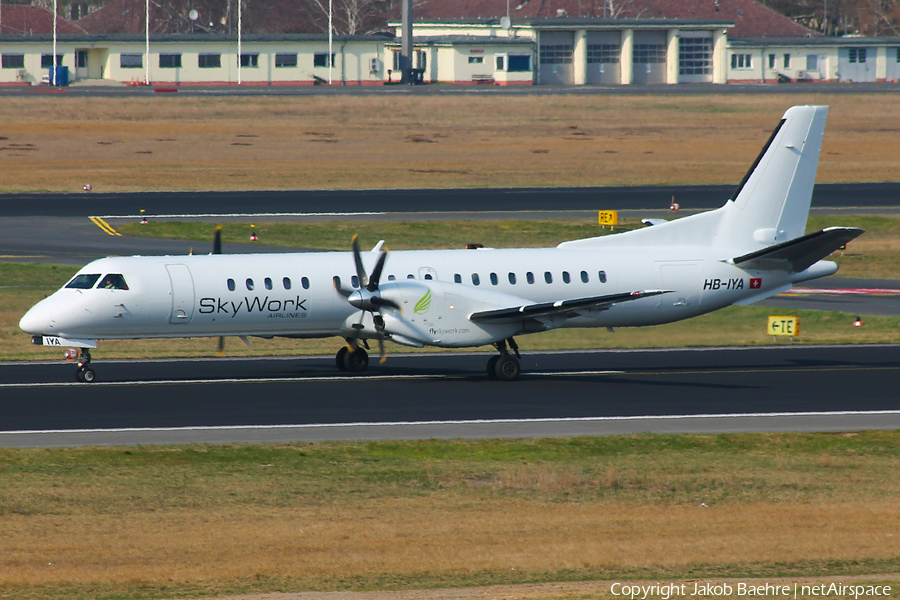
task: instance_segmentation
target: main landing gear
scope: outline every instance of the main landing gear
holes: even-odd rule
[[[337,353],[335,359],[338,369],[344,372],[355,373],[361,373],[367,369],[369,362],[368,353],[363,347],[359,346],[352,350],[347,346],[343,346]]]
[[[511,337],[506,340],[499,341],[495,345],[500,355],[490,357],[488,361],[486,369],[489,379],[504,381],[514,381],[519,377],[520,371],[520,365],[517,359],[521,358],[518,346],[513,338]],[[511,356],[507,349],[507,343],[515,355],[515,357]]]
[[[81,360],[77,363],[76,378],[78,382],[91,383],[95,381],[95,372],[90,366],[91,359],[90,348],[83,348],[81,355]]]

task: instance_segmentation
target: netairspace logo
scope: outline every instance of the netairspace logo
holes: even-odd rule
[[[684,597],[767,597],[798,598],[798,596],[832,596],[840,598],[851,598],[855,600],[865,597],[891,596],[891,586],[868,585],[845,585],[838,583],[811,585],[802,585],[796,582],[792,584],[749,583],[743,582],[732,583],[696,582],[681,584],[672,583],[647,585],[616,583],[611,584],[611,595],[627,597],[633,600],[647,600],[651,599],[667,600]]]

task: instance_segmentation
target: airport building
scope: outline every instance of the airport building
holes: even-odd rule
[[[550,16],[542,16],[542,3],[522,3],[523,12],[512,17],[450,18],[456,3],[448,0],[427,5],[414,23],[412,65],[419,72],[422,82],[482,85],[624,85],[706,83],[715,84],[790,81],[868,82],[900,80],[900,37],[836,37],[816,35],[753,0],[724,0],[699,18],[671,17],[661,10],[646,17],[573,16],[574,10],[559,8]],[[200,85],[298,85],[302,84],[379,85],[400,81],[400,23],[391,22],[382,34],[334,36],[330,54],[327,35],[320,33],[243,34],[239,45],[237,33],[150,33],[148,46],[144,35],[137,33],[95,33],[78,26],[99,19],[104,8],[74,23],[58,19],[57,54],[70,82],[143,83],[165,86]],[[52,57],[52,14],[39,7],[4,7],[0,35],[0,85],[37,85],[48,81]],[[686,0],[672,5],[681,9],[692,4]]]

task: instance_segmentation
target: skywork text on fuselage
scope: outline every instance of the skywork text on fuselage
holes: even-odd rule
[[[281,300],[267,296],[263,298],[257,297],[252,298],[246,297],[241,301],[237,302],[218,298],[200,298],[198,313],[204,314],[227,314],[234,318],[242,311],[251,314],[255,312],[260,313],[269,313],[278,314],[280,318],[306,318],[308,309],[304,306],[308,299],[301,300],[298,295],[295,299]]]

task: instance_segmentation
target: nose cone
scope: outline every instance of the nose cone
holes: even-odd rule
[[[54,328],[54,322],[52,313],[46,299],[45,299],[26,312],[24,316],[20,319],[19,326],[23,331],[32,335],[36,335],[53,334]]]

